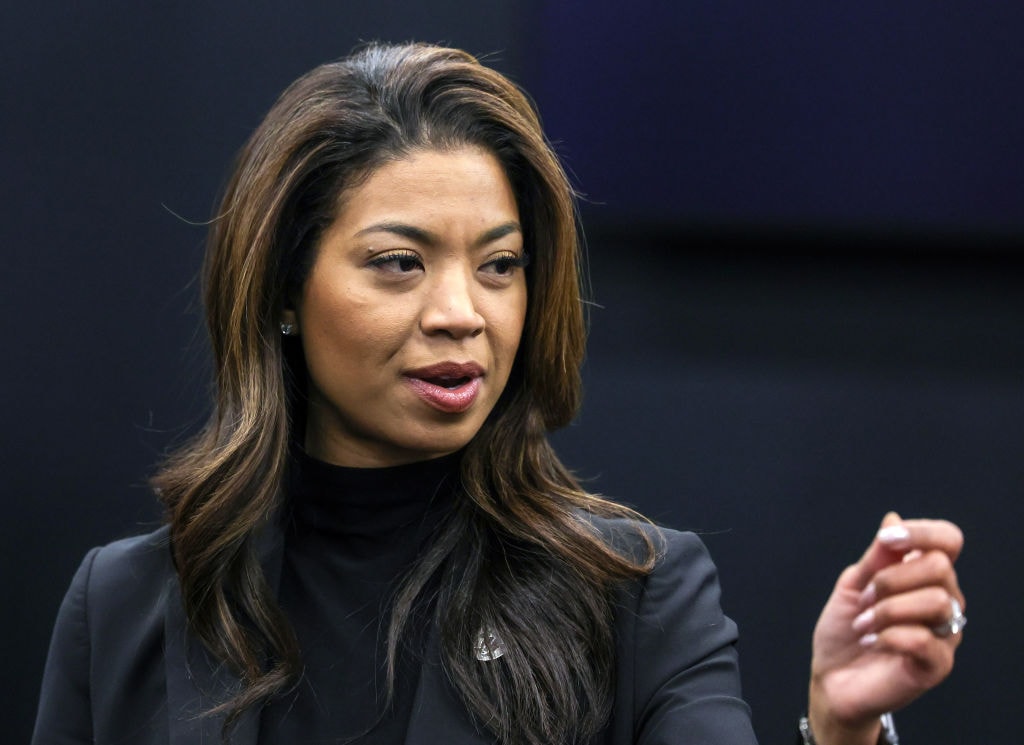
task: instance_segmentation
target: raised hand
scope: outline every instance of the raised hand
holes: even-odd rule
[[[956,525],[942,520],[903,520],[893,512],[885,516],[880,531],[861,559],[842,573],[818,621],[813,638],[813,654],[809,698],[809,720],[819,745],[875,745],[880,728],[879,715],[903,707],[943,680],[952,670],[955,650],[960,643],[966,605],[953,565],[963,546],[963,535]]]

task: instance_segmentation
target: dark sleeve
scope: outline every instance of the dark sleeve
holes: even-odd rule
[[[93,733],[90,694],[90,645],[88,624],[87,593],[92,566],[99,548],[89,551],[76,573],[60,607],[52,637],[44,674],[32,745],[92,745]]]
[[[638,597],[633,646],[634,725],[636,745],[757,745],[747,704],[742,700],[738,665],[736,625],[722,613],[717,572],[702,542],[693,534],[666,530],[662,532],[665,550],[653,572],[647,577]]]

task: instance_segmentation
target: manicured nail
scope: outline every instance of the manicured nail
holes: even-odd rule
[[[854,631],[859,633],[867,630],[872,624],[874,622],[875,614],[873,609],[869,608],[858,615],[851,624]]]
[[[892,525],[881,529],[877,535],[879,541],[888,547],[893,548],[898,548],[908,546],[910,536],[907,528],[902,525]]]
[[[875,583],[871,582],[861,593],[859,599],[859,607],[869,607],[875,603],[877,595],[877,589]]]
[[[863,636],[859,639],[859,644],[863,647],[871,647],[876,643],[878,639],[878,635],[874,633],[870,633]]]

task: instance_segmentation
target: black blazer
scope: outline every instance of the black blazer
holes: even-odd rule
[[[32,745],[215,745],[220,742],[221,716],[198,716],[221,700],[236,680],[220,665],[214,664],[188,631],[170,555],[167,528],[91,550],[76,573],[58,614],[44,676]],[[721,613],[716,571],[701,541],[692,534],[661,529],[664,550],[652,574],[619,590],[615,611],[617,666],[612,717],[592,745],[756,745],[748,708],[740,694],[735,625]],[[441,669],[437,639],[433,634],[422,666],[405,745],[482,745],[495,742],[487,732],[478,732]],[[273,588],[277,586],[284,540],[276,530],[264,543],[261,560]],[[249,710],[233,736],[231,745],[258,745],[259,714]],[[602,521],[604,530],[623,535],[611,522]]]

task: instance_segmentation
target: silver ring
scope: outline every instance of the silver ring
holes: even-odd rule
[[[951,597],[950,599],[951,611],[951,617],[946,623],[933,628],[933,633],[940,638],[945,638],[960,634],[967,623],[967,619],[960,604],[956,599]]]

